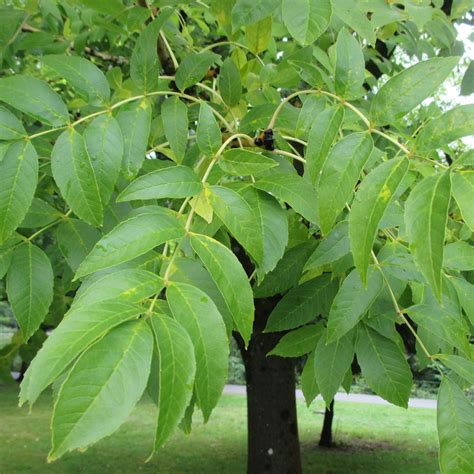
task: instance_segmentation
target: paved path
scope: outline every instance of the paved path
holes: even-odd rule
[[[375,395],[363,394],[347,394],[342,392],[338,392],[335,397],[335,400],[339,402],[345,402],[360,403],[380,405],[393,405],[380,397]],[[409,400],[409,407],[414,408],[421,408],[436,409],[436,400],[426,399],[419,399],[413,398]],[[225,385],[224,392],[226,394],[246,395],[246,387],[239,385],[232,385]],[[299,399],[304,399],[302,391],[298,389],[296,391],[296,397]],[[13,377],[17,378],[19,374],[18,372],[12,372]],[[321,396],[319,395],[316,400],[322,400]]]
[[[366,394],[349,394],[338,392],[335,397],[336,401],[382,405],[391,405],[390,403],[378,396]],[[436,400],[411,398],[409,401],[409,407],[416,408],[421,408],[436,409]],[[224,393],[229,394],[233,394],[246,395],[246,387],[238,385],[226,385],[224,389]],[[297,389],[296,394],[297,398],[303,399],[304,397],[301,390]],[[316,398],[321,401],[321,395]]]

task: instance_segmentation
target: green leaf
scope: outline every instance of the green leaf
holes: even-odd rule
[[[214,303],[204,292],[193,286],[181,283],[171,283],[167,289],[167,299],[176,320],[185,328],[193,342],[196,361],[195,391],[199,405],[203,413],[204,421],[206,422],[219,399],[227,379],[229,347],[225,326],[222,317]]]
[[[261,226],[263,241],[263,257],[258,271],[259,275],[267,273],[275,268],[277,264],[283,256],[286,247],[288,243],[288,220],[285,211],[277,200],[268,194],[256,189],[252,186],[247,186],[239,191],[244,199],[248,202]]]
[[[324,234],[328,233],[334,225],[339,214],[342,210],[347,202],[350,201],[354,188],[359,178],[365,164],[369,158],[373,148],[373,142],[370,134],[361,132],[347,135],[334,146],[325,162],[321,172],[318,191],[319,215],[321,228]]]
[[[175,158],[178,163],[182,162],[186,151],[188,134],[188,118],[186,105],[175,96],[173,96],[164,101],[161,107],[163,126],[166,137],[174,154]]]
[[[419,63],[406,69],[389,79],[379,90],[372,101],[370,113],[372,121],[379,125],[384,125],[392,123],[405,115],[409,112],[438,89],[459,61],[459,57],[436,57]]]
[[[258,21],[254,23],[250,24],[245,27],[245,37],[246,43],[251,51],[256,54],[260,53],[266,50],[272,37],[272,17],[269,16]]]
[[[75,0],[83,5],[96,11],[110,15],[115,15],[119,12],[124,8],[122,0]]]
[[[240,263],[232,252],[225,246],[213,239],[207,236],[196,234],[190,234],[190,241],[193,248],[206,268],[209,272],[225,300],[231,314],[234,320],[235,325],[247,346],[252,331],[254,315],[254,305],[252,291],[245,273]]]
[[[474,325],[474,300],[471,295],[474,294],[474,285],[469,282],[463,278],[454,277],[449,279],[453,285],[455,289],[462,307],[471,323]]]
[[[231,12],[233,30],[235,31],[242,26],[254,23],[272,14],[274,10],[278,7],[282,0],[260,0],[257,2],[254,0],[236,0]]]
[[[304,267],[305,271],[318,268],[329,263],[331,263],[341,258],[350,252],[349,229],[349,224],[347,220],[338,223],[321,242],[313,253],[309,258]]]
[[[370,388],[376,393],[389,402],[402,407],[407,408],[412,384],[412,377],[410,369],[405,357],[398,344],[390,339],[388,339],[363,324],[360,324],[356,345],[356,352],[357,360],[361,368],[362,374]]]
[[[15,38],[22,24],[28,16],[27,12],[25,11],[15,9],[9,6],[2,6],[0,9],[0,59],[7,47]],[[1,59],[0,64],[1,66]]]
[[[446,112],[441,116],[430,121],[422,128],[416,139],[415,145],[417,152],[421,153],[437,149],[450,143],[460,138],[474,134],[474,104],[462,105],[454,108]]]
[[[80,307],[69,312],[65,318],[46,340],[42,347],[30,365],[21,384],[20,399],[20,405],[27,401],[32,405],[43,390],[65,371],[76,358],[94,342],[104,335],[109,330],[125,321],[135,318],[143,312],[143,306],[117,301],[107,301],[89,306]]]
[[[315,375],[314,366],[314,362],[315,352],[311,352],[313,353],[309,354],[302,372],[301,379],[301,387],[305,400],[307,407],[309,407],[312,402],[317,396],[320,392]]]
[[[316,241],[313,239],[290,248],[284,253],[283,257],[278,263],[275,269],[266,275],[264,281],[258,286],[254,287],[254,294],[256,298],[268,297],[285,292],[291,288],[297,286],[298,282],[303,271],[303,268],[309,256],[314,250]]]
[[[289,59],[288,62],[295,70],[302,80],[307,83],[314,88],[323,87],[323,78],[321,70],[319,67],[304,61],[294,60]],[[304,104],[308,103],[306,99]],[[311,119],[315,119],[312,115]],[[311,120],[312,124],[315,120]],[[325,101],[324,97],[323,99],[324,103]]]
[[[170,198],[181,198],[193,196],[199,193],[202,189],[202,184],[198,177],[191,168],[184,166],[170,166],[144,175],[137,178],[122,191],[117,199],[118,202],[125,201]]]
[[[318,316],[322,314],[327,314],[333,298],[337,291],[337,282],[331,279],[329,275],[326,274],[305,282],[289,291],[278,303],[273,310],[269,317],[265,328],[265,332],[276,332],[296,328],[312,321]]]
[[[332,304],[328,319],[328,329],[327,336],[328,342],[335,341],[344,335],[354,327],[363,317],[367,312],[381,291],[384,285],[382,276],[380,272],[377,268],[370,266],[368,272],[367,285],[365,286],[361,280],[358,271],[355,269],[345,278]]]
[[[306,160],[305,169],[305,173],[309,174],[312,183],[316,184],[319,179],[320,174],[328,155],[330,149],[334,141],[338,134],[344,118],[344,107],[330,107],[317,115],[310,130],[308,137],[308,143],[305,155]]]
[[[205,51],[198,53],[189,53],[181,62],[176,72],[175,81],[178,88],[181,92],[200,81],[205,76],[211,65],[219,59],[219,56],[209,51]]]
[[[0,278],[3,278],[7,272],[10,266],[12,258],[13,251],[16,244],[20,243],[22,239],[19,236],[19,234],[14,234],[6,240],[4,244],[0,245]]]
[[[138,303],[146,298],[159,293],[164,287],[163,279],[157,275],[149,271],[136,268],[130,268],[117,271],[100,276],[87,278],[76,293],[73,303],[72,308],[83,306],[91,305],[105,301],[112,300],[133,303]]]
[[[48,67],[54,71],[74,88],[79,96],[93,105],[102,105],[108,102],[110,97],[110,89],[109,84],[105,76],[99,68],[85,58],[77,56],[59,55],[47,55],[42,58],[42,62]]]
[[[362,182],[356,194],[349,217],[349,233],[352,253],[356,267],[360,272],[362,281],[365,285],[367,278],[367,271],[373,246],[381,220],[387,207],[394,200],[396,192],[408,170],[409,162],[406,157],[400,157],[384,162],[372,171]]]
[[[320,339],[323,331],[323,326],[320,324],[311,324],[297,329],[287,333],[280,339],[278,343],[267,355],[268,356],[273,355],[283,357],[299,357],[312,351],[316,348],[317,343]]]
[[[59,390],[52,418],[52,447],[48,457],[49,461],[55,460],[65,453],[75,449],[83,449],[115,431],[129,416],[145,389],[149,375],[153,348],[153,337],[151,331],[145,321],[127,322],[113,330],[86,351],[73,367]]]
[[[445,172],[434,176],[427,177],[417,184],[411,192],[406,202],[405,211],[405,220],[411,251],[419,268],[431,286],[435,295],[439,298],[441,297],[441,272],[443,261],[445,231],[448,215],[448,211],[450,200],[450,174]]]
[[[459,349],[466,354],[470,353],[467,336],[468,330],[461,314],[456,314],[451,311],[440,306],[436,306],[425,304],[419,304],[410,307],[405,310],[417,325],[419,330],[421,329],[426,332],[433,335],[443,343],[449,346],[453,346]]]
[[[240,100],[242,91],[242,87],[240,75],[240,72],[235,63],[229,56],[223,61],[218,78],[218,88],[224,102],[229,106],[234,106],[238,104]]]
[[[261,178],[255,183],[255,187],[271,194],[290,205],[294,210],[310,222],[315,223],[319,222],[316,206],[316,192],[312,185],[303,178],[291,173],[273,173]]]
[[[365,77],[365,66],[364,55],[357,39],[343,27],[338,34],[336,45],[335,85],[336,94],[347,99],[353,99],[361,97],[364,93],[363,85]]]
[[[351,366],[354,356],[355,349],[354,344],[354,332],[352,331],[335,341],[331,343],[327,343],[326,330],[318,342],[315,352],[314,359],[314,370],[319,389],[328,408],[341,385],[348,370]]]
[[[150,92],[156,90],[158,85],[161,66],[157,52],[157,43],[161,28],[175,10],[171,8],[164,7],[159,9],[158,14],[154,20],[148,24],[138,38],[130,58],[130,76],[135,85],[144,92]]]
[[[227,173],[236,176],[257,175],[270,169],[278,166],[278,162],[259,153],[239,148],[226,150],[218,161],[219,166]]]
[[[365,11],[359,10],[359,3],[355,0],[331,0],[334,14],[339,18],[363,38],[367,40],[371,45],[375,46],[376,37],[372,23],[368,19]]]
[[[275,103],[263,103],[265,104],[257,105],[248,111],[240,122],[239,127],[239,131],[246,133],[252,133],[257,129],[261,129],[266,128],[277,106]],[[281,110],[276,121],[275,128],[287,130],[294,130],[295,124],[299,115],[299,109],[286,103]]]
[[[21,122],[14,114],[4,107],[0,106],[0,140],[19,140],[24,138],[27,134]]]
[[[18,75],[0,78],[0,100],[21,111],[39,121],[53,127],[59,127],[66,124],[69,120],[68,111],[66,106],[58,94],[51,89],[46,83],[33,77],[16,74]]]
[[[38,178],[38,159],[36,151],[30,142],[24,141],[13,143],[9,145],[3,158],[0,162],[0,174],[1,178],[0,195],[0,244],[4,243],[13,233],[16,228],[20,225],[26,215],[31,204],[36,189]]]
[[[464,74],[461,84],[461,88],[460,95],[465,96],[467,96],[473,93],[474,93],[474,61],[470,61],[468,66]]]
[[[312,95],[308,95],[305,99],[301,108],[295,128],[295,137],[305,139],[309,141],[309,133],[316,120],[316,116],[320,120],[320,114],[326,109],[326,97],[319,97]],[[300,61],[290,61],[294,68],[298,71],[306,69],[307,63]],[[308,152],[309,142],[305,151],[305,158],[307,162],[306,167],[308,167]],[[312,146],[318,145],[314,140]],[[312,69],[316,67],[311,65]],[[303,76],[302,77],[306,75],[302,72]],[[315,131],[318,129],[315,126]]]
[[[196,138],[198,146],[202,153],[209,157],[213,157],[222,145],[222,137],[220,128],[214,116],[214,114],[210,106],[203,102],[200,104],[200,109],[196,134]]]
[[[62,217],[63,215],[56,209],[51,206],[46,202],[39,198],[33,198],[32,202],[27,214],[23,220],[20,225],[21,228],[32,228],[41,227],[45,226]]]
[[[158,415],[154,446],[154,451],[158,450],[172,434],[183,417],[193,393],[193,384],[196,372],[196,364],[193,345],[190,337],[181,324],[170,317],[154,314],[151,319],[152,326],[155,338],[158,358],[158,377],[159,381],[158,394]]]
[[[14,249],[11,265],[7,275],[7,295],[15,317],[21,329],[22,335],[25,342],[33,335],[43,321],[53,300],[53,270],[48,257],[41,249],[29,243],[24,243]]]
[[[448,244],[445,248],[443,261],[443,265],[448,268],[459,271],[467,271],[474,270],[474,247],[467,242],[461,241]]]
[[[227,329],[227,333],[230,338],[234,326],[231,312],[230,312],[226,302],[211,276],[198,259],[182,257],[176,257],[171,267],[169,275],[169,280],[189,284],[198,288],[207,294],[213,300],[224,320]]]
[[[453,172],[451,175],[452,194],[461,212],[464,221],[474,233],[474,208],[472,205],[472,197],[474,194],[474,170],[463,170],[461,171]]]
[[[75,279],[80,278],[103,269],[109,268],[128,261],[143,254],[167,241],[179,238],[184,235],[184,229],[172,211],[157,207],[150,212],[136,215],[120,223],[99,241],[78,268]]]
[[[262,223],[257,218],[254,211],[246,200],[236,192],[231,189],[221,186],[210,186],[210,200],[214,211],[227,228],[232,235],[258,264],[261,264],[263,257],[263,236]]]
[[[444,354],[436,354],[434,357],[442,362],[445,366],[454,371],[472,385],[474,385],[474,362],[465,358],[456,355]]]
[[[67,203],[71,208],[75,214],[88,223],[94,226],[101,226],[103,219],[103,209],[98,185],[97,181],[90,157],[87,152],[83,137],[72,128],[63,132],[55,143],[51,157],[51,165],[54,179]]]
[[[446,377],[443,377],[438,394],[437,407],[437,424],[440,450],[439,461],[442,474],[467,474],[471,472],[474,464],[474,408],[472,404],[465,396],[459,386]]]
[[[129,179],[135,177],[141,168],[146,154],[151,125],[151,120],[152,112],[150,103],[145,98],[142,101],[133,103],[126,106],[121,107],[119,112],[116,118],[122,132],[124,148],[122,167],[122,173]]]
[[[282,7],[282,19],[290,34],[294,39],[303,45],[311,44],[324,33],[328,27],[330,22],[332,10],[330,0],[283,0]]]
[[[343,380],[341,385],[346,393],[349,394],[351,389],[353,379],[352,368],[350,367],[346,373]]]
[[[90,157],[99,188],[102,203],[104,206],[109,202],[120,174],[122,164],[124,148],[122,133],[119,125],[116,119],[110,115],[101,115],[93,120],[85,130],[84,134],[84,138],[87,151]]]
[[[56,232],[56,236],[58,247],[72,270],[76,271],[79,266],[92,249],[96,243],[101,237],[101,233],[95,228],[80,220],[68,218],[59,225]]]

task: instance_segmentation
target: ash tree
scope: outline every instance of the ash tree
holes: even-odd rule
[[[34,403],[47,386],[54,386],[51,461],[72,450],[84,448],[111,434],[124,422],[146,390],[157,404],[154,454],[178,427],[190,432],[193,412],[199,409],[207,422],[226,382],[230,336],[237,337],[246,362],[249,397],[249,472],[299,472],[301,468],[294,397],[294,357],[308,355],[301,382],[308,405],[320,393],[329,407],[339,386],[350,389],[354,356],[371,390],[395,405],[407,407],[412,381],[400,330],[408,331],[415,340],[419,365],[435,364],[442,377],[437,401],[441,473],[472,473],[474,462],[474,409],[463,391],[474,383],[474,365],[470,337],[474,316],[473,295],[474,155],[460,139],[474,131],[474,106],[441,107],[431,100],[448,79],[465,73],[459,90],[466,96],[473,90],[472,67],[462,59],[463,45],[456,38],[455,25],[471,21],[469,1],[241,0],[203,1],[51,0],[36,2],[6,1],[0,11],[0,271],[19,330],[0,354],[3,375],[18,352],[30,363],[20,387],[20,405]]]

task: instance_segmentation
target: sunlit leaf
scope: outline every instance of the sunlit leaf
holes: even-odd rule
[[[145,321],[126,323],[113,330],[98,342],[89,348],[77,361],[61,386],[56,401],[52,418],[52,448],[48,457],[50,461],[56,459],[66,452],[79,448],[83,449],[115,431],[128,417],[143,393],[149,376],[153,345],[152,333]]]
[[[206,422],[219,399],[227,379],[229,347],[224,322],[217,308],[211,299],[204,292],[193,286],[181,283],[172,283],[167,289],[167,298],[174,316],[179,323],[184,327],[193,341],[196,363],[195,391],[199,406],[203,413]]]
[[[30,243],[25,243],[14,250],[10,269],[7,275],[7,295],[17,321],[21,329],[23,338],[26,342],[39,327],[46,315],[53,298],[53,270],[49,258],[41,249]]]
[[[64,198],[71,208],[81,219],[94,226],[101,226],[103,218],[103,208],[99,190],[99,187],[90,156],[87,151],[83,137],[72,128],[62,133],[56,142],[52,152],[51,163],[53,176]]]
[[[372,119],[378,125],[385,125],[402,117],[428,97],[437,89],[450,73],[459,61],[459,57],[437,57],[416,64],[406,69],[394,76],[386,83],[379,90],[372,101],[370,113]]]
[[[220,291],[225,301],[234,320],[235,325],[245,342],[248,343],[252,331],[254,315],[254,305],[252,291],[245,273],[241,265],[233,253],[226,247],[212,238],[203,235],[193,234],[190,237],[191,245],[209,272]]]
[[[457,385],[447,377],[443,377],[438,394],[438,400],[437,421],[440,450],[440,466],[442,474],[461,473],[466,474],[472,471],[472,467],[474,463],[474,408],[471,402],[467,399],[458,385]]]
[[[36,151],[30,142],[16,142],[9,145],[3,158],[0,162],[0,174],[1,178],[0,195],[0,244],[4,243],[13,233],[16,228],[20,225],[26,215],[31,204],[35,191],[38,179],[38,159]]]
[[[191,399],[193,392],[193,384],[196,371],[196,364],[192,340],[184,328],[175,320],[166,316],[154,314],[151,321],[156,343],[159,373],[157,375],[159,380],[158,407],[158,415],[155,439],[154,450],[159,449],[171,435],[180,422]]]
[[[79,267],[76,273],[76,278],[80,278],[103,269],[112,267],[142,255],[166,241],[176,239],[184,235],[184,229],[176,217],[169,211],[158,207],[153,211],[134,216],[122,222],[110,232],[100,239]]]
[[[66,124],[69,120],[68,111],[66,106],[58,94],[51,89],[45,82],[30,76],[17,74],[13,76],[0,78],[0,100],[21,111],[37,120],[53,127],[57,127]]]
[[[400,157],[383,163],[373,170],[362,182],[356,194],[349,218],[349,231],[352,253],[355,264],[361,275],[362,281],[366,283],[367,272],[370,256],[378,228],[385,211],[394,198],[398,188],[408,170],[409,163],[407,157]]]
[[[443,262],[445,229],[448,215],[448,210],[450,199],[450,178],[449,173],[440,173],[440,174],[426,178],[416,185],[408,197],[405,208],[405,221],[411,250],[417,264],[431,286],[434,292],[439,298],[441,294],[441,270]]]

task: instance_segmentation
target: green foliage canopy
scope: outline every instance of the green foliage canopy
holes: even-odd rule
[[[124,421],[146,389],[157,404],[156,450],[179,425],[187,431],[195,406],[209,419],[226,381],[229,337],[235,329],[247,345],[252,335],[255,298],[284,295],[270,317],[266,331],[288,331],[271,353],[289,358],[309,354],[303,373],[303,389],[309,402],[320,392],[329,406],[339,386],[350,387],[350,366],[355,354],[369,386],[387,401],[407,407],[412,378],[398,326],[405,325],[413,336],[420,365],[433,361],[443,377],[439,398],[440,465],[442,473],[472,472],[474,461],[474,409],[462,391],[473,382],[473,355],[469,340],[473,323],[473,154],[457,141],[474,130],[472,105],[443,111],[435,104],[423,105],[458,67],[462,50],[452,23],[463,20],[471,2],[455,2],[447,13],[442,2],[315,0],[288,0],[130,1],[51,0],[47,2],[8,2],[0,11],[0,275],[5,278],[8,295],[20,332],[0,354],[3,369],[24,346],[39,348],[21,385],[20,402],[32,404],[49,384],[56,386],[50,460],[111,434]],[[470,66],[461,93],[469,91]]]

